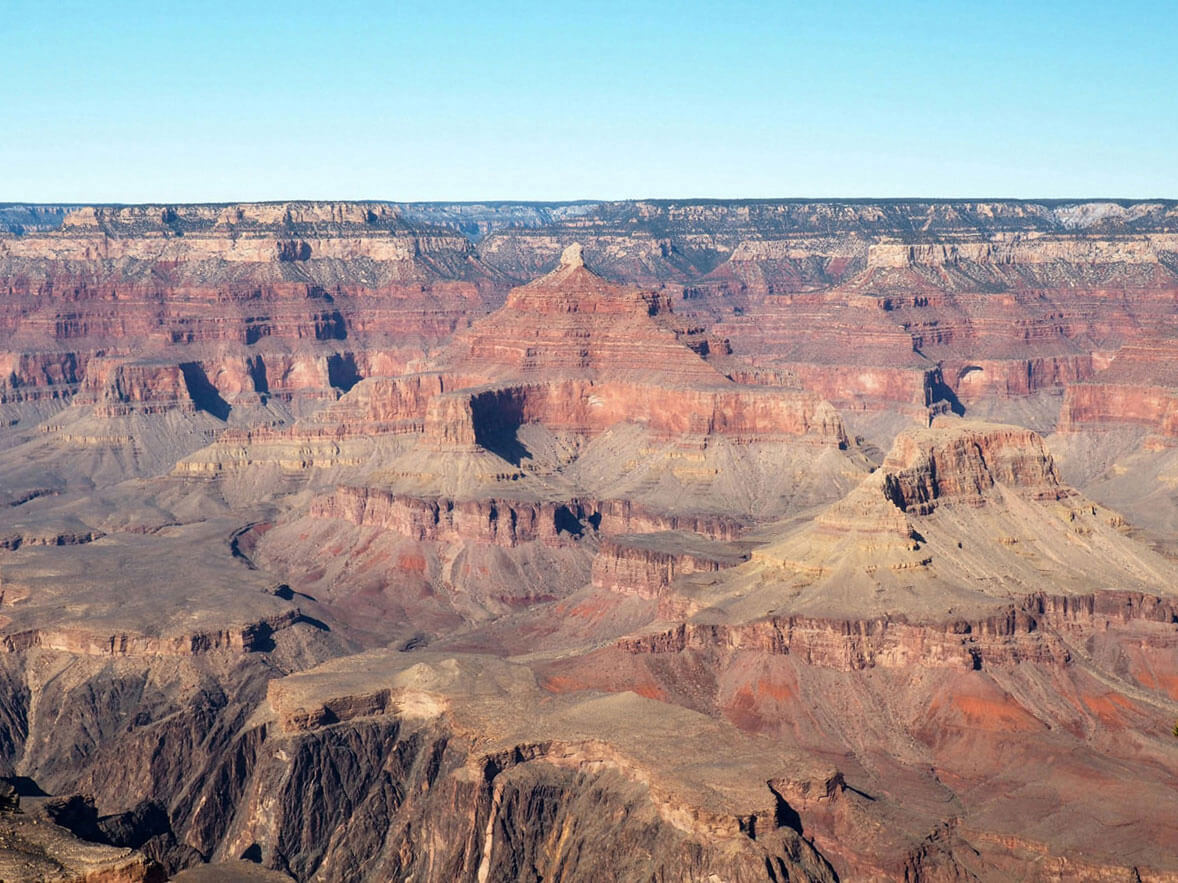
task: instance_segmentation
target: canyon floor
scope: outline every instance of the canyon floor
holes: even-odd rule
[[[211,880],[388,881],[1178,880],[1178,204],[1164,202],[704,201],[541,204],[286,203],[173,206],[0,206],[0,880],[99,881]]]

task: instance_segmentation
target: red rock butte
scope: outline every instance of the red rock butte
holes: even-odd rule
[[[846,446],[845,432],[834,408],[810,393],[795,389],[759,387],[735,383],[684,343],[669,324],[670,304],[656,293],[610,284],[584,266],[580,244],[567,247],[557,269],[540,279],[511,291],[503,307],[459,334],[439,364],[452,389],[430,402],[425,429],[440,439],[469,443],[504,431],[513,432],[521,423],[539,423],[551,429],[596,435],[622,422],[642,422],[655,433],[670,437],[685,435],[720,435],[749,440],[766,437],[814,435],[819,442]]]

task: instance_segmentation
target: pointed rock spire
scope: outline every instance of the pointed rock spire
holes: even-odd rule
[[[583,249],[580,243],[573,243],[565,248],[561,256],[560,269],[570,269],[584,267]]]

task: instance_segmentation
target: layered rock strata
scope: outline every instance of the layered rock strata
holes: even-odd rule
[[[1178,338],[1154,339],[1128,344],[1119,349],[1106,368],[1083,382],[1068,386],[1061,409],[1059,431],[1072,433],[1127,426],[1145,426],[1150,432],[1149,445],[1159,448],[1176,446],[1178,440]]]
[[[661,532],[613,537],[603,540],[594,559],[592,574],[593,585],[600,588],[636,595],[643,598],[656,599],[663,595],[677,578],[694,573],[714,573],[747,560],[747,554],[729,545],[712,542],[701,542],[696,536],[675,532]]]
[[[1172,726],[1178,715],[1178,579],[1162,504],[1168,481],[1178,222],[1173,203],[882,202],[625,202],[546,206],[287,203],[260,205],[0,209],[0,575],[0,774],[89,808],[105,857],[237,873],[242,857],[298,879],[833,879],[1161,878],[1175,875]],[[1162,512],[1147,535],[1070,486],[1077,452],[1094,452],[1085,472]],[[1061,467],[1031,430],[948,420],[961,411],[1068,431],[1050,440]]]
[[[765,879],[766,873],[817,880],[835,878],[827,865],[795,831],[782,823],[778,800],[764,782],[766,771],[791,762],[759,744],[720,776],[676,765],[677,752],[662,752],[660,745],[722,745],[725,728],[684,710],[646,708],[648,700],[618,696],[535,704],[541,697],[528,670],[487,659],[372,654],[272,683],[270,690],[271,732],[243,797],[249,804],[267,800],[277,809],[268,821],[246,821],[231,831],[227,851],[257,843],[268,865],[290,868],[296,875],[342,880],[363,861],[393,879],[415,873],[426,879],[510,879],[524,860],[541,874],[558,873],[568,879],[619,879],[651,875],[706,880],[711,873],[735,880]],[[403,798],[387,801],[371,771],[353,764],[352,808],[331,801],[328,817],[317,820],[301,811],[291,788],[346,745],[362,759],[383,744],[394,746],[391,773]],[[616,844],[634,842],[635,854],[604,868],[589,845],[603,837]],[[388,829],[385,848],[364,858],[351,845],[369,823]],[[319,829],[330,832],[331,843],[316,842]],[[447,847],[426,846],[443,833]],[[791,775],[806,778],[796,766]]]

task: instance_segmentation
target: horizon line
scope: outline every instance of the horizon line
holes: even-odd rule
[[[714,204],[869,204],[892,203],[945,204],[970,203],[1021,203],[1045,205],[1084,204],[1088,203],[1139,204],[1155,203],[1178,204],[1178,197],[1077,196],[1073,197],[959,196],[820,196],[734,197],[646,197],[539,199],[398,199],[337,197],[210,200],[89,201],[85,200],[0,200],[0,209],[23,207],[64,208],[133,208],[163,206],[206,206],[312,204],[320,203],[365,204],[400,206],[478,206],[555,206],[618,204],[622,203],[691,204],[709,203]]]

